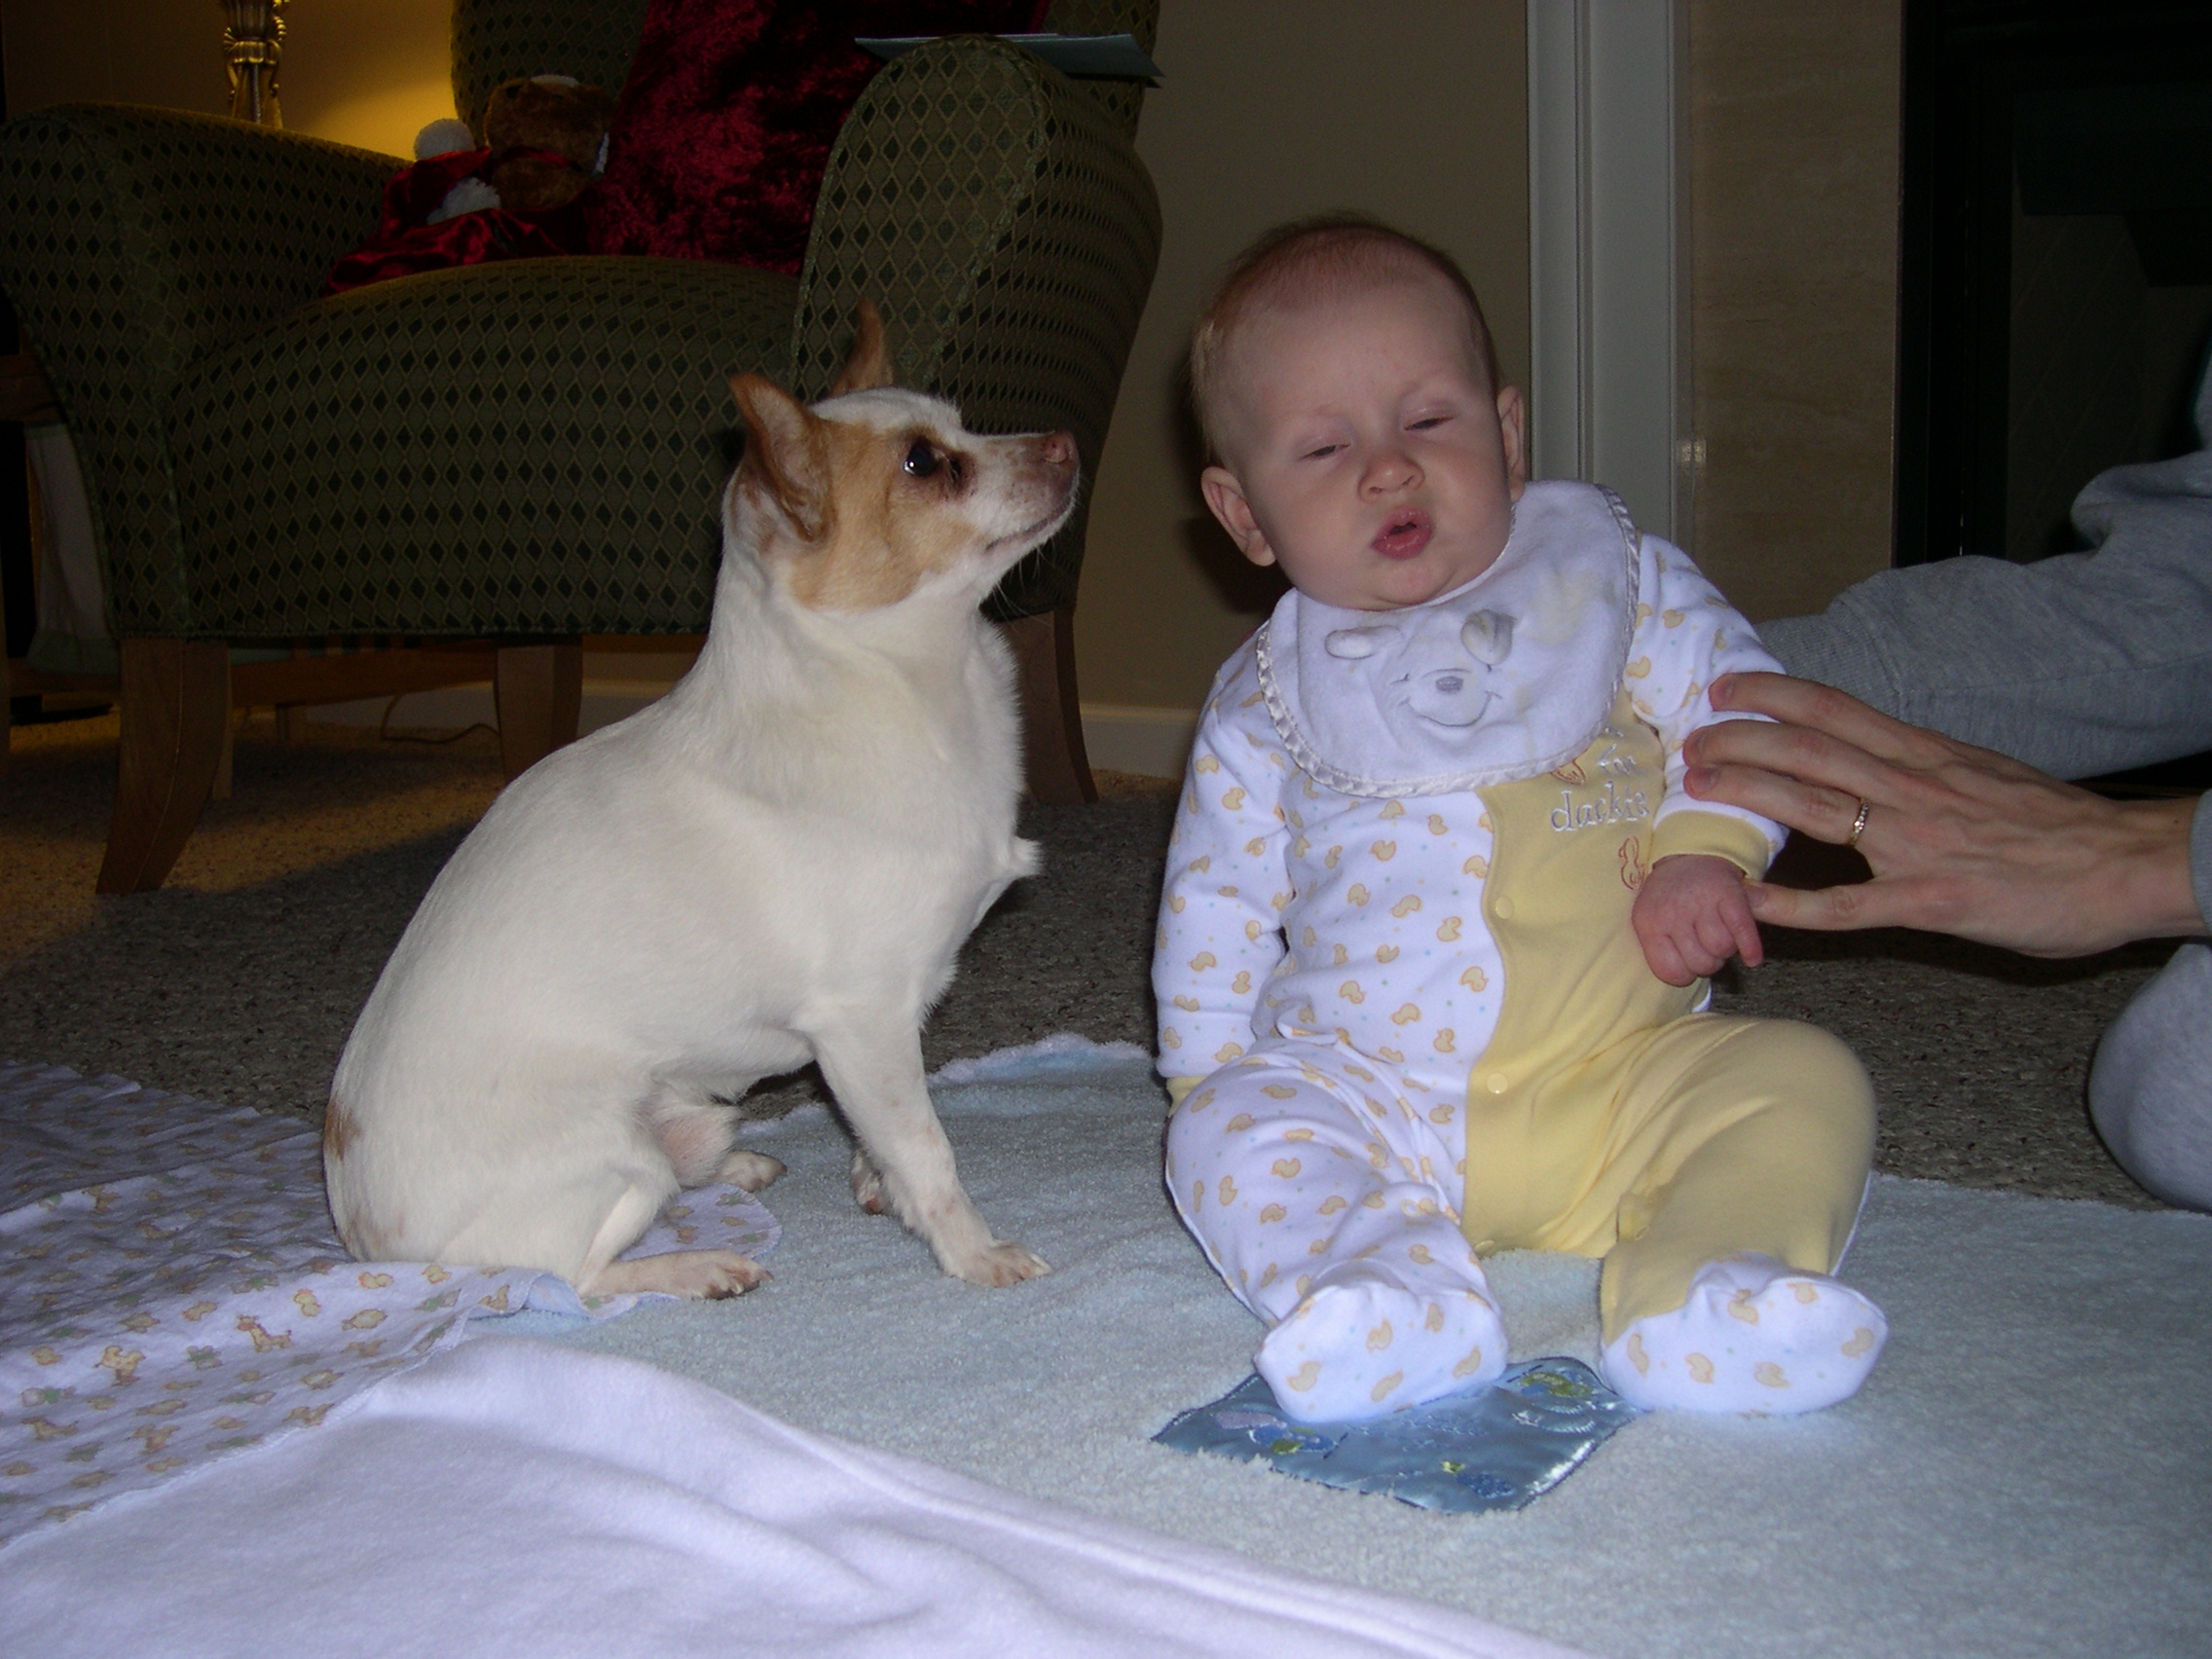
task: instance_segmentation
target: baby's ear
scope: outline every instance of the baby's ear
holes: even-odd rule
[[[1201,474],[1201,490],[1210,511],[1248,560],[1257,566],[1271,566],[1277,563],[1238,480],[1225,467],[1210,464]]]
[[[1509,498],[1517,503],[1525,491],[1528,475],[1526,441],[1526,406],[1518,387],[1506,387],[1497,394],[1496,405],[1501,435]]]

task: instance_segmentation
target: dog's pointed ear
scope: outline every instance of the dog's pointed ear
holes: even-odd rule
[[[880,316],[872,303],[864,297],[857,304],[855,338],[846,361],[830,392],[830,396],[889,387],[894,384],[894,371]]]
[[[819,419],[775,384],[753,373],[732,375],[730,386],[746,429],[746,441],[738,471],[755,479],[803,540],[819,540],[828,522],[828,459]]]

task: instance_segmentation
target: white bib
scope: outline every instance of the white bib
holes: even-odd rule
[[[1291,756],[1319,783],[1345,793],[1383,798],[1455,793],[1536,776],[1575,758],[1595,739],[1614,706],[1634,629],[1640,537],[1618,498],[1596,485],[1557,481],[1530,485],[1517,504],[1510,538],[1496,562],[1477,578],[1424,605],[1387,611],[1351,610],[1321,604],[1294,590],[1284,596],[1254,643],[1266,707]]]

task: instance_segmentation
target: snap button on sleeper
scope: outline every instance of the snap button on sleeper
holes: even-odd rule
[[[1509,1087],[1509,1078],[1504,1072],[1493,1072],[1485,1081],[1485,1087],[1492,1094],[1502,1094]]]
[[[1502,919],[1511,919],[1516,911],[1513,902],[1509,897],[1500,897],[1494,902],[1493,908],[1494,914]]]

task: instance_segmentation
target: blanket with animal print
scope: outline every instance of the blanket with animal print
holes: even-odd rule
[[[608,1318],[636,1305],[636,1295],[581,1303],[564,1281],[538,1272],[351,1261],[336,1237],[323,1196],[318,1136],[300,1123],[59,1068],[0,1064],[0,1549],[17,1537],[343,1414],[369,1386],[460,1342],[473,1320],[531,1307]],[[683,1194],[630,1254],[726,1246],[759,1258],[774,1246],[779,1227],[761,1203],[731,1187]]]

